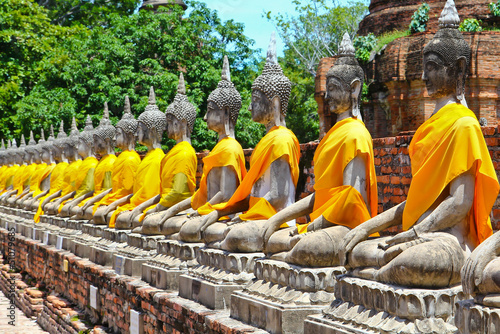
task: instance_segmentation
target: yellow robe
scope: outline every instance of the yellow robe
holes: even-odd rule
[[[32,176],[36,169],[37,164],[35,163],[31,163],[33,164],[28,165],[26,169],[25,173],[23,176],[24,181],[23,182],[23,187],[24,189],[29,186],[31,179]]]
[[[29,174],[25,172],[28,166],[26,165],[21,165],[16,172],[13,179],[13,190],[17,190],[17,195],[19,195],[23,192],[24,188],[23,185],[26,180],[26,177],[29,178]]]
[[[40,163],[42,164],[37,164],[36,168],[33,173],[33,174],[30,179],[29,188],[30,186],[30,191],[32,191],[36,192],[41,181],[42,181],[42,177],[44,173],[45,168],[47,167],[47,163]]]
[[[108,205],[123,197],[133,193],[133,189],[136,172],[141,160],[139,154],[135,151],[123,151],[117,158],[112,169],[112,191],[93,206],[93,215],[100,205]]]
[[[253,186],[256,182],[266,171],[274,161],[283,157],[288,161],[294,185],[296,186],[299,175],[300,146],[296,137],[293,132],[285,127],[279,126],[275,126],[259,141],[252,154],[250,161],[250,168],[247,174],[229,201],[211,206],[214,210],[222,210],[235,204],[247,198],[251,193]],[[261,198],[250,197],[250,206],[247,212],[238,216],[243,220],[253,220],[268,219],[278,212],[267,200]]]
[[[35,185],[35,189],[33,189],[34,192],[33,197],[35,197],[42,193],[44,191],[41,189],[41,185],[44,180],[51,175],[52,172],[56,166],[55,162],[51,164],[46,166],[41,172],[38,179],[38,183]]]
[[[475,183],[475,194],[473,204],[467,220],[470,241],[477,245],[493,234],[489,215],[498,195],[500,187],[489,152],[476,117],[472,111],[460,104],[452,104],[444,107],[418,128],[409,147],[409,154],[411,159],[412,179],[403,215],[403,229],[408,230],[427,211],[453,179],[474,167]]]
[[[14,176],[17,171],[20,167],[20,166],[16,164],[14,165],[9,167],[6,171],[4,180],[2,181],[3,185],[3,188],[2,193],[6,192],[7,188],[11,186],[13,183]]]
[[[40,215],[44,214],[42,208],[42,204],[45,199],[53,194],[58,191],[63,189],[64,178],[65,176],[65,171],[69,165],[67,162],[59,162],[54,168],[51,173],[50,178],[51,176],[50,183],[50,187],[49,191],[47,195],[43,196],[39,199],[39,205],[36,213],[34,217],[34,222],[38,223],[40,219]]]
[[[108,154],[100,160],[95,168],[94,175],[94,191],[93,196],[95,196],[112,187],[112,173],[113,165],[117,157],[113,154]],[[93,198],[89,197],[81,202],[77,206],[81,207],[88,201]]]
[[[93,191],[94,189],[94,174],[98,161],[95,157],[86,157],[82,162],[78,169],[76,177],[71,184],[72,190],[70,191],[75,191],[75,195],[73,198],[79,197]],[[60,212],[65,203],[71,199],[69,199],[62,202],[60,206],[58,211]]]
[[[141,162],[137,170],[135,181],[133,188],[133,195],[128,203],[118,207],[114,212],[110,220],[109,227],[113,228],[118,214],[124,211],[131,210],[145,201],[159,194],[160,192],[160,184],[159,180],[160,176],[161,161],[165,155],[161,148],[157,148],[147,153],[147,154]]]
[[[62,197],[75,190],[73,185],[78,174],[78,170],[81,164],[82,164],[82,160],[75,160],[68,165],[64,172],[64,175],[61,187],[62,192],[61,193],[61,197]]]
[[[377,214],[378,201],[377,184],[374,162],[372,139],[363,122],[355,118],[347,118],[335,124],[322,140],[315,152],[314,158],[315,192],[314,209],[310,216],[312,222],[321,215],[333,224],[346,226],[352,229],[369,219]],[[367,192],[367,198],[371,211],[371,215],[361,194],[353,186],[343,186],[343,172],[346,167],[356,156],[361,156],[365,163],[365,168]],[[298,225],[299,233],[306,233],[308,224]]]
[[[9,167],[10,166],[4,165],[0,168],[0,189],[3,189],[4,184],[5,180],[5,174]]]
[[[209,155],[203,158],[203,173],[200,182],[200,187],[193,196],[191,202],[191,207],[196,210],[202,215],[206,215],[214,210],[210,205],[206,205],[208,200],[207,195],[207,178],[212,168],[232,166],[236,174],[240,184],[247,173],[245,165],[245,159],[243,150],[239,142],[230,137],[226,137],[219,142],[212,150]]]

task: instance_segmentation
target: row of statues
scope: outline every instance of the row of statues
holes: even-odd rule
[[[234,130],[242,99],[231,80],[228,60],[224,59],[221,81],[209,97],[205,119],[209,129],[218,133],[218,144],[203,160],[203,172],[198,191],[196,187],[197,157],[190,141],[197,110],[188,100],[182,73],[174,101],[163,113],[156,105],[153,87],[145,110],[135,121],[126,96],[124,115],[114,128],[111,124],[106,104],[99,126],[93,129],[89,118],[83,131],[79,132],[73,119],[70,134],[66,136],[62,122],[56,138],[51,128],[50,138],[35,143],[32,135],[27,145],[22,138],[20,148],[9,142],[8,148],[0,152],[0,203],[36,211],[35,221],[42,214],[57,215],[148,235],[164,235],[169,239],[190,243],[203,242],[209,247],[234,252],[265,252],[270,258],[308,267],[345,266],[353,276],[375,281],[419,288],[445,288],[463,282],[466,292],[481,296],[478,301],[500,306],[500,297],[488,295],[500,293],[500,234],[493,235],[489,216],[500,189],[495,171],[477,119],[463,98],[470,60],[471,49],[458,30],[460,20],[453,1],[448,0],[439,21],[440,29],[423,51],[423,78],[430,98],[435,101],[435,112],[416,132],[409,148],[413,178],[406,201],[377,215],[378,199],[372,139],[363,122],[359,110],[364,74],[355,57],[355,50],[348,35],[344,35],[336,64],[327,72],[326,101],[331,112],[337,114],[337,122],[321,141],[314,155],[315,192],[295,203],[295,191],[299,175],[300,148],[296,136],[286,127],[285,118],[292,85],[277,62],[274,35],[271,40],[263,73],[253,82],[250,109],[254,121],[266,125],[266,134],[254,148],[247,172],[242,147],[235,139]],[[164,130],[177,143],[166,155],[159,146]],[[403,231],[393,236],[379,236],[386,228],[401,226]],[[136,140],[148,149],[142,161],[134,150]],[[296,225],[295,219],[307,215],[311,223]],[[122,151],[117,158],[114,154],[115,145]]]

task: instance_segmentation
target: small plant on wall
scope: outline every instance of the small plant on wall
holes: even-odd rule
[[[490,3],[489,6],[490,11],[493,16],[500,17],[500,2],[499,0],[496,4],[494,3]]]
[[[426,30],[427,23],[429,18],[429,12],[430,8],[428,4],[427,3],[423,3],[414,13],[412,17],[412,20],[410,24],[409,29],[412,34],[414,33],[423,32]]]
[[[465,32],[479,32],[483,30],[482,26],[481,25],[482,21],[473,18],[470,18],[466,19],[460,24],[459,29],[460,31]]]

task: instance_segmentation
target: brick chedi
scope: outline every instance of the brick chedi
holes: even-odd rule
[[[363,105],[364,122],[374,138],[394,136],[402,132],[413,131],[432,115],[434,107],[429,101],[425,85],[421,78],[423,70],[422,65],[422,49],[433,37],[437,27],[431,25],[427,31],[396,39],[387,45],[364,66],[369,86],[368,102]],[[475,112],[478,118],[484,118],[489,126],[497,125],[500,112],[499,94],[500,90],[500,31],[484,31],[475,33],[463,33],[465,39],[472,49],[472,57],[465,95],[469,108]],[[360,24],[360,34],[380,26],[383,30],[372,30],[378,34],[397,29],[407,29],[413,13],[423,1],[390,1],[372,0],[370,7],[371,12]],[[320,61],[317,72],[315,97],[318,103],[322,129],[321,133],[327,131],[335,121],[325,108],[324,99],[326,72],[336,58],[325,58]],[[492,20],[487,1],[479,0],[474,2],[464,1],[456,1],[461,20],[472,18]],[[426,1],[432,6],[428,17],[433,18],[444,5],[445,1]],[[395,11],[401,14],[391,19],[389,11]],[[385,24],[377,24],[379,19],[384,20]],[[438,22],[430,19],[429,24]]]

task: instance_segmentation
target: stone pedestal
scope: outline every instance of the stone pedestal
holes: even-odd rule
[[[198,265],[197,256],[200,248],[206,246],[202,243],[185,243],[181,241],[171,240],[162,240],[157,242],[157,254],[152,258],[142,265],[142,280],[157,288],[168,290],[179,290],[179,278],[181,274],[187,273],[188,269]]]
[[[90,258],[91,251],[91,247],[101,238],[97,237],[93,237],[89,235],[84,233],[79,234],[74,236],[69,242],[69,250],[74,254],[82,258]]]
[[[98,238],[94,243],[90,245],[90,253],[89,260],[97,264],[104,266],[108,266],[113,267],[113,255],[117,253],[120,248],[127,246],[127,243],[119,243],[103,238]]]
[[[198,260],[199,264],[188,271],[188,275],[181,275],[179,279],[179,296],[196,301],[212,309],[229,309],[231,301],[230,295],[236,290],[240,290],[251,281],[255,277],[253,273],[254,269],[255,261],[264,257],[264,253],[232,253],[225,251],[214,249],[205,248],[199,250]]]
[[[254,272],[256,280],[248,285],[241,291],[235,291],[231,297],[231,317],[261,328],[273,333],[303,333],[303,327],[304,321],[308,315],[320,313],[324,308],[328,307],[334,299],[334,290],[336,283],[336,276],[345,273],[345,269],[341,267],[319,268],[305,268],[288,264],[283,261],[265,260],[256,260]]]
[[[120,243],[127,242],[128,234],[130,234],[132,230],[117,230],[113,228],[107,228],[103,230],[103,238]]]
[[[118,248],[116,253],[112,255],[113,257],[113,268],[117,274],[133,276],[140,277],[142,276],[142,265],[145,263],[155,255],[156,255],[156,250],[146,250],[126,245],[124,247]]]
[[[472,333],[491,334],[500,333],[500,308],[489,307],[474,303],[473,298],[468,300],[460,301],[456,303],[455,326],[457,327],[460,334],[474,334]]]
[[[309,316],[304,323],[304,333],[312,333],[406,333],[456,333],[457,329],[454,324],[455,303],[463,299],[463,295],[461,286],[445,289],[432,290],[428,289],[413,289],[356,278],[344,276],[339,278],[335,290],[336,300],[320,315]]]
[[[156,250],[157,248],[157,243],[162,240],[165,240],[165,236],[162,235],[158,236],[148,236],[135,233],[131,233],[127,235],[127,243],[129,246],[138,248],[146,250]]]
[[[107,225],[96,225],[88,223],[84,223],[83,225],[82,223],[82,231],[85,235],[86,234],[96,237],[103,237],[104,231],[104,230],[108,228]]]

